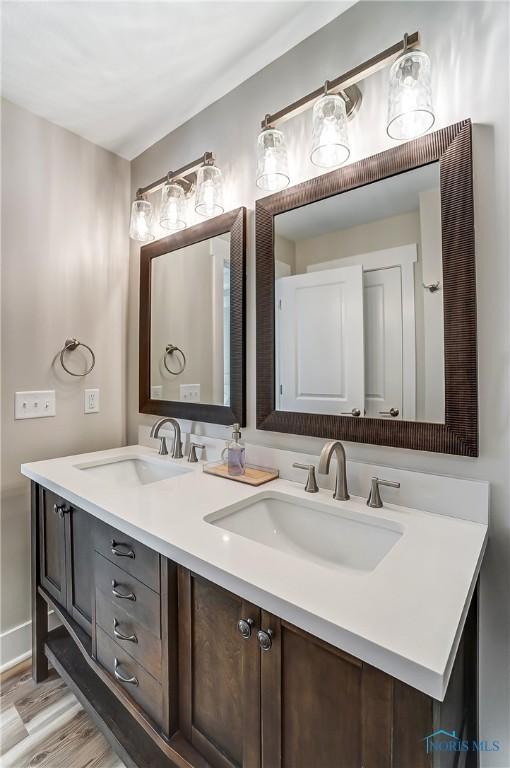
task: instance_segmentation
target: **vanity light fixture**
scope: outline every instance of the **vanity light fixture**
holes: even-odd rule
[[[137,195],[137,199],[132,203],[129,233],[129,237],[134,240],[144,243],[154,240],[154,236],[151,231],[151,226],[153,214],[153,205],[141,195]]]
[[[390,70],[389,81],[387,132],[390,137],[399,140],[408,140],[424,134],[431,128],[435,120],[435,116],[432,104],[431,75],[430,59],[426,53],[420,50],[408,50],[408,38],[407,33],[404,37],[404,51],[393,64]]]
[[[266,115],[261,124],[262,131],[259,135],[257,149],[257,187],[272,193],[289,185],[290,177],[284,136],[279,126],[285,121],[313,107],[311,160],[315,165],[325,168],[334,168],[346,162],[350,153],[347,123],[358,112],[362,99],[362,94],[357,84],[369,76],[390,65],[389,102],[387,129],[388,135],[395,139],[411,139],[423,134],[431,128],[434,122],[431,93],[429,57],[422,51],[416,50],[419,43],[419,32],[414,32],[375,56],[332,80],[327,80],[324,86],[313,91],[275,113]]]
[[[160,226],[173,232],[184,229],[187,225],[186,218],[186,205],[189,198],[195,195],[196,211],[205,216],[212,216],[223,212],[222,197],[222,181],[221,172],[215,165],[215,159],[212,152],[206,152],[201,157],[175,171],[170,171],[163,177],[137,190],[136,199],[132,204],[129,236],[134,240],[144,243],[154,240],[155,237],[151,230],[153,215],[153,206],[146,196],[161,189]]]
[[[266,115],[265,123],[257,141],[257,174],[256,183],[258,187],[268,192],[275,192],[287,187],[290,181],[286,144],[283,132],[278,129],[270,127],[268,123],[269,115]]]

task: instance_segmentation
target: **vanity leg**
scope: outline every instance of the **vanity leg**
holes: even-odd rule
[[[40,683],[48,677],[48,661],[44,652],[44,644],[48,631],[48,606],[38,592],[39,558],[39,544],[38,529],[39,525],[38,506],[39,491],[38,486],[35,482],[31,480],[31,586],[32,608],[32,676],[35,682]]]

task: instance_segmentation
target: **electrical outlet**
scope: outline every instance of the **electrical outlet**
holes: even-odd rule
[[[24,391],[15,393],[15,419],[27,419],[56,416],[56,407],[55,390],[50,391]]]
[[[100,410],[99,389],[86,389],[84,393],[84,414],[94,413],[98,413]]]
[[[200,402],[200,384],[180,384],[180,401],[193,402],[197,403]]]
[[[159,400],[163,399],[163,389],[162,385],[154,385],[152,386],[151,387],[151,399]]]

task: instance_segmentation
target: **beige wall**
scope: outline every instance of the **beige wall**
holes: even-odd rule
[[[2,104],[2,362],[1,548],[2,566],[0,632],[5,632],[30,619],[30,563],[28,481],[20,475],[19,466],[23,462],[116,446],[125,443],[126,305],[130,163],[4,100]],[[97,360],[95,370],[85,378],[73,378],[64,373],[55,358],[67,336],[75,336],[94,348]],[[56,389],[57,417],[14,421],[14,394],[16,390]],[[84,388],[100,387],[100,414],[84,415]],[[71,363],[78,368],[84,361],[77,352]]]
[[[151,322],[151,386],[162,385],[162,400],[180,400],[180,384],[200,384],[200,401],[207,403],[213,403],[213,312],[212,301],[213,279],[213,263],[209,240],[163,255],[152,261]],[[182,374],[173,376],[166,372],[163,363],[164,351],[169,342],[181,348],[186,357],[186,367]],[[176,354],[168,358],[168,366],[172,369],[178,369],[182,361],[180,355]]]
[[[418,211],[369,222],[312,238],[296,241],[296,275],[306,272],[308,266],[330,260],[334,258],[338,259],[396,247],[407,244],[420,242],[420,219]]]
[[[507,592],[510,581],[510,497],[509,488],[510,438],[508,408],[510,385],[508,361],[509,334],[508,151],[508,68],[500,65],[507,47],[509,5],[495,2],[382,2],[358,2],[341,16],[147,150],[132,162],[132,191],[210,149],[214,151],[225,176],[225,207],[248,206],[247,310],[247,428],[242,432],[247,441],[319,453],[323,440],[257,431],[255,425],[255,265],[254,201],[263,194],[256,188],[256,137],[263,115],[281,108],[332,77],[350,69],[396,41],[404,31],[420,30],[422,45],[431,57],[437,129],[470,116],[474,123],[474,156],[479,352],[480,432],[480,456],[477,460],[351,443],[347,445],[348,457],[417,470],[485,479],[491,481],[491,539],[481,578],[480,710],[482,738],[502,740],[501,752],[482,755],[482,766],[510,766],[509,738],[510,706],[510,603]],[[363,105],[350,126],[353,161],[396,145],[385,135],[387,72],[380,72],[363,82]],[[138,247],[131,246],[129,317],[128,403],[128,440],[136,442],[138,424],[150,424],[155,419],[138,414]],[[319,173],[309,162],[310,112],[284,123],[293,184]],[[229,431],[213,425],[197,426],[210,434],[226,436]]]

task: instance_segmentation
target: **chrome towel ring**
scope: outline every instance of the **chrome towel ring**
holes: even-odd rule
[[[170,374],[174,375],[178,375],[182,373],[185,369],[186,365],[186,359],[185,355],[182,350],[178,347],[169,343],[166,347],[165,354],[163,360],[164,365],[166,369]],[[180,366],[178,370],[173,370],[168,366],[167,361],[168,356],[174,355],[172,354],[177,353],[182,357],[181,361]]]
[[[79,341],[75,338],[70,339],[66,339],[65,344],[60,353],[60,361],[63,368],[70,376],[81,377],[88,375],[93,369],[95,365],[95,355],[91,347]],[[64,361],[64,354],[67,352],[76,350],[80,345],[89,351],[91,356],[91,366],[83,373],[77,373],[68,369]]]

